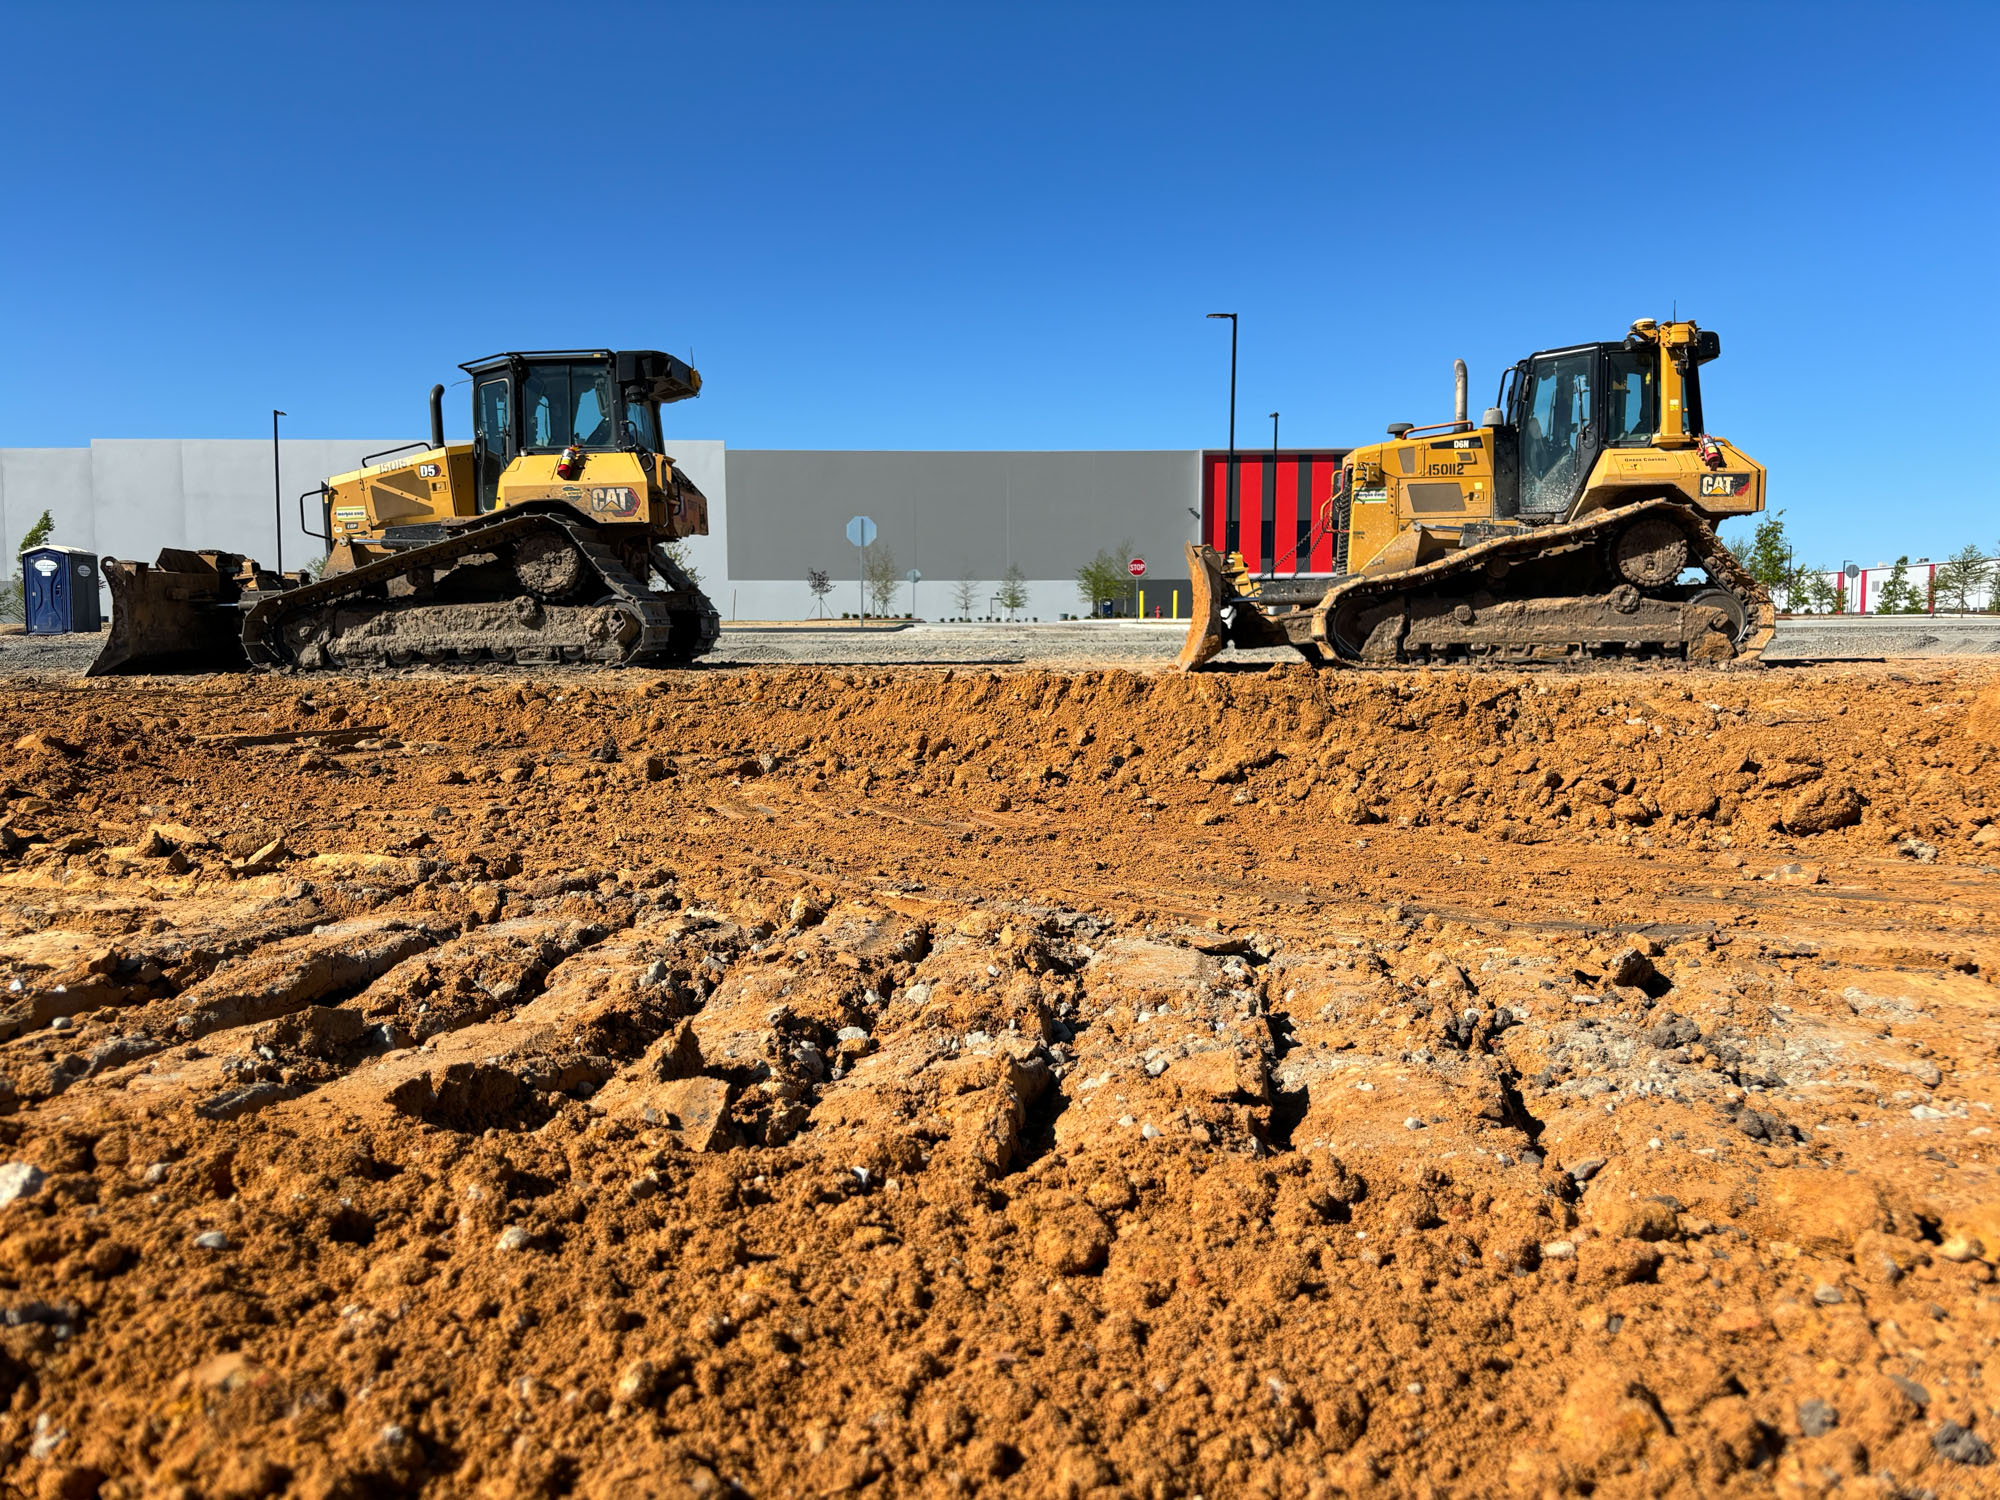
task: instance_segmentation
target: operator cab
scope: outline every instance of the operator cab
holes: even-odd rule
[[[679,359],[659,351],[574,350],[504,353],[461,365],[473,382],[475,494],[479,513],[495,509],[501,473],[520,454],[558,453],[573,446],[586,452],[635,451],[648,471],[660,449],[659,405],[698,396],[702,382],[697,371]]]
[[[1504,374],[1499,398],[1518,458],[1518,515],[1529,518],[1557,518],[1568,515],[1605,448],[1688,445],[1704,434],[1698,367],[1720,356],[1719,335],[1683,324],[1692,337],[1663,346],[1658,326],[1644,319],[1622,343],[1600,343],[1535,353]]]

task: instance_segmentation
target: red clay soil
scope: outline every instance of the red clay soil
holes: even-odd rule
[[[2000,1023],[2000,678],[1988,667],[1594,675],[840,671],[555,677],[11,682],[0,769],[0,1486],[34,1496],[1205,1495],[1973,1496],[1999,1493],[2000,1196],[1990,1163]]]

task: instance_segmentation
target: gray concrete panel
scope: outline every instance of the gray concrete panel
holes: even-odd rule
[[[160,548],[187,546],[182,485],[181,440],[101,440],[91,443],[90,460],[94,522],[93,544],[102,555],[150,561]]]
[[[50,511],[55,527],[55,543],[95,547],[88,449],[78,448],[0,449],[0,559],[5,559],[4,570],[10,577],[22,538],[45,510]]]
[[[727,580],[728,492],[724,445],[720,440],[703,440],[669,437],[664,445],[676,466],[709,500],[709,534],[687,539],[686,555],[701,583],[711,591]],[[726,614],[729,602],[721,598],[718,605]]]
[[[710,535],[690,541],[690,557],[725,618],[800,618],[813,610],[805,571],[823,567],[841,584],[827,604],[834,613],[855,608],[856,554],[841,533],[850,515],[873,515],[902,570],[922,568],[916,612],[936,618],[955,613],[953,585],[965,566],[976,579],[974,614],[984,614],[1010,559],[1026,573],[1031,600],[1021,614],[1049,619],[1082,608],[1069,577],[1087,556],[1130,539],[1150,563],[1147,605],[1171,606],[1171,580],[1183,572],[1181,545],[1192,532],[1199,458],[1193,452],[728,452],[720,441],[674,438],[668,444],[680,465],[710,498]],[[56,514],[59,541],[126,558],[149,560],[163,546],[223,549],[276,563],[270,444],[253,440],[96,440],[89,449],[0,449],[0,558],[45,506]],[[284,439],[278,495],[286,565],[296,568],[321,554],[323,544],[300,529],[298,495],[397,442]],[[908,589],[898,588],[894,610],[909,608]]]
[[[89,451],[95,520],[95,546],[103,554],[148,561],[163,547],[227,550],[254,557],[266,566],[276,565],[278,525],[282,517],[284,566],[295,569],[324,554],[326,544],[302,530],[296,497],[332,475],[357,469],[365,456],[395,446],[397,440],[283,440],[275,508],[270,443],[257,440],[94,440]],[[315,501],[306,506],[306,520],[319,525]]]
[[[1156,569],[1173,568],[1196,525],[1187,508],[1198,503],[1198,458],[1192,452],[859,452],[734,450],[728,456],[732,528],[727,558],[732,579],[802,579],[808,567],[826,568],[835,578],[855,579],[859,561],[841,533],[851,515],[870,514],[901,567],[919,566],[928,580],[955,577],[963,558],[982,579],[998,579],[1011,561],[1034,579],[1062,579],[1098,550],[1131,541]]]

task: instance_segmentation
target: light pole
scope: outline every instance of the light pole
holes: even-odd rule
[[[1229,416],[1229,454],[1227,463],[1224,504],[1225,548],[1230,551],[1237,550],[1233,545],[1238,514],[1238,479],[1234,431],[1237,379],[1238,313],[1208,313],[1210,319],[1228,319],[1231,323],[1231,362]]]
[[[281,497],[282,489],[279,459],[279,418],[288,414],[280,410],[272,409],[274,494],[274,523],[276,554],[276,571],[282,575],[282,508]]]

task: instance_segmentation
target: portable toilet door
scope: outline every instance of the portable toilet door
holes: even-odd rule
[[[26,628],[29,634],[55,634],[99,631],[102,622],[97,559],[88,549],[50,545],[38,547],[23,554]]]

